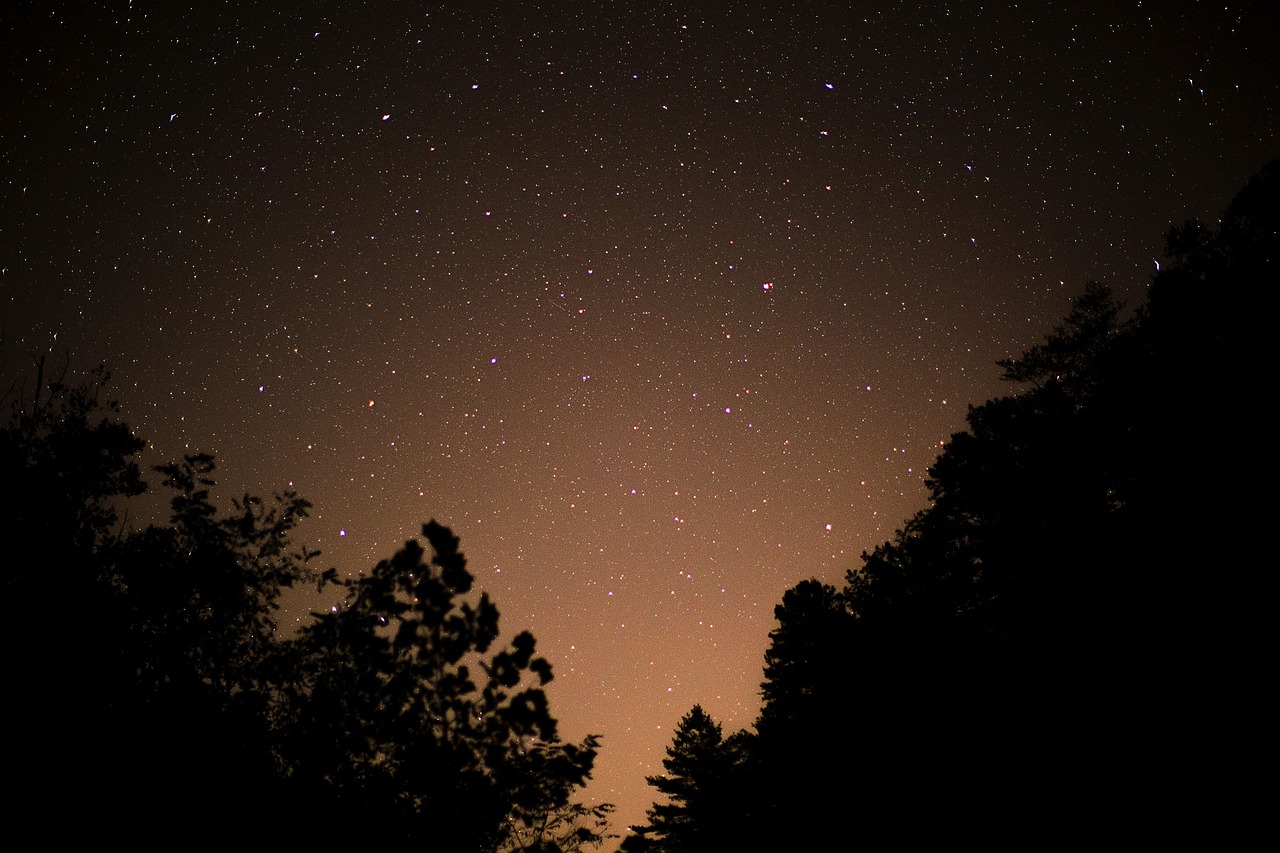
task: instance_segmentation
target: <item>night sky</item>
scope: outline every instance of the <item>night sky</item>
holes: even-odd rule
[[[0,15],[0,338],[5,387],[41,352],[111,367],[124,418],[150,443],[147,465],[203,450],[219,457],[217,500],[295,488],[315,504],[297,539],[346,572],[365,570],[435,518],[459,535],[471,569],[499,607],[506,637],[528,627],[556,669],[549,696],[564,739],[604,735],[589,798],[619,805],[615,830],[642,820],[676,722],[697,702],[730,731],[753,724],[773,609],[787,588],[808,576],[835,583],[925,503],[924,473],[971,405],[1008,391],[994,363],[1042,339],[1090,278],[1110,285],[1133,306],[1143,298],[1169,226],[1194,216],[1212,221],[1249,177],[1280,152],[1280,5],[1273,2],[798,3],[471,3],[9,3]],[[305,619],[310,602],[293,598],[285,622]]]

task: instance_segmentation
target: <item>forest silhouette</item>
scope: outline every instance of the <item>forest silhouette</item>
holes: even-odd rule
[[[1257,761],[1267,643],[1259,552],[1267,549],[1256,465],[1266,408],[1264,301],[1280,273],[1280,161],[1274,161],[1240,190],[1215,227],[1191,221],[1167,234],[1167,257],[1139,306],[1124,306],[1102,285],[1088,284],[1061,325],[1021,356],[998,364],[1015,391],[972,408],[927,473],[928,504],[835,585],[807,579],[784,593],[764,661],[761,711],[752,729],[729,734],[697,705],[678,724],[646,823],[623,839],[624,851],[833,849],[973,840],[999,845],[1201,837],[1223,843],[1263,800],[1239,768]],[[206,843],[297,841],[287,815],[323,815],[325,842],[415,842],[437,850],[582,850],[607,843],[611,806],[579,802],[601,741],[562,742],[543,689],[553,673],[527,630],[500,646],[497,606],[476,588],[453,532],[433,520],[392,556],[354,578],[315,568],[316,556],[291,541],[310,504],[294,492],[236,500],[225,514],[211,500],[215,460],[200,453],[156,468],[171,496],[170,520],[130,530],[121,509],[149,488],[137,461],[144,445],[107,400],[105,368],[76,381],[38,359],[33,382],[10,389],[11,418],[0,434],[0,550],[4,563],[4,654],[11,743],[6,765],[11,823],[69,842],[115,837],[149,847],[195,837]],[[337,589],[342,602],[286,638],[275,621],[283,592],[302,585]]]
[[[1263,294],[1274,289],[1280,272],[1280,162],[1271,162],[1239,192],[1215,229],[1192,221],[1167,233],[1167,263],[1154,275],[1145,302],[1128,314],[1105,286],[1089,283],[1062,324],[1022,356],[998,363],[1018,392],[969,408],[966,431],[953,435],[927,474],[928,505],[835,586],[808,579],[784,593],[765,658],[762,710],[753,729],[724,737],[718,724],[697,705],[680,721],[661,774],[648,780],[662,797],[649,811],[649,823],[624,841],[624,851],[834,849],[967,842],[1025,849],[1064,842],[1228,841],[1243,834],[1263,797],[1243,770],[1259,752],[1267,650],[1259,553],[1268,546],[1255,467],[1265,415]]]
[[[569,801],[589,777],[599,744],[594,735],[577,744],[560,742],[543,688],[553,673],[527,630],[496,651],[500,613],[485,593],[472,594],[473,578],[451,530],[433,521],[393,556],[353,579],[311,567],[316,554],[294,547],[290,537],[310,505],[292,490],[267,500],[247,494],[222,516],[210,500],[214,459],[201,453],[157,468],[172,495],[170,523],[127,532],[120,523],[119,502],[146,489],[136,458],[144,445],[101,399],[109,376],[100,368],[79,385],[45,377],[45,361],[38,361],[33,395],[14,394],[12,420],[0,436],[5,598],[4,647],[12,738],[6,768],[11,813],[18,825],[42,831],[64,843],[90,843],[107,836],[152,849],[181,844],[296,844],[298,816],[323,817],[323,843],[424,842],[442,850],[572,850],[603,840],[611,807]],[[341,602],[286,639],[275,622],[282,592],[301,584],[341,588]]]

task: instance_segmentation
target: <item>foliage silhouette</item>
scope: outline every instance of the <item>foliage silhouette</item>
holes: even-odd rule
[[[1153,277],[1146,301],[1129,315],[1106,287],[1089,283],[1062,324],[1019,358],[999,362],[1004,377],[1023,389],[969,409],[967,431],[955,434],[928,472],[929,504],[834,587],[809,579],[784,594],[765,659],[763,705],[734,789],[760,849],[826,849],[855,843],[954,843],[962,839],[1023,846],[1070,838],[1230,838],[1229,816],[1261,800],[1231,767],[1257,745],[1262,650],[1269,647],[1253,534],[1266,530],[1251,468],[1223,454],[1229,447],[1258,448],[1265,416],[1263,295],[1280,277],[1280,161],[1268,165],[1235,196],[1216,229],[1194,222],[1169,231],[1166,265]],[[660,837],[640,836],[632,849],[669,850]]]
[[[285,763],[293,777],[315,788],[333,790],[335,808],[363,815],[377,813],[380,838],[427,838],[449,850],[494,850],[509,832],[526,835],[535,825],[554,835],[548,816],[567,808],[572,790],[587,782],[599,741],[591,736],[578,745],[559,743],[543,686],[553,678],[548,661],[535,655],[535,640],[528,631],[517,634],[510,646],[485,657],[498,635],[498,611],[485,593],[474,606],[465,599],[474,582],[451,531],[432,521],[422,527],[431,555],[414,539],[368,574],[342,583],[349,591],[344,604],[307,626],[293,645],[301,677],[290,685],[280,709]],[[484,673],[480,685],[472,679],[474,669]]]
[[[225,516],[212,503],[214,459],[201,453],[157,468],[172,496],[170,522],[126,531],[119,509],[146,488],[135,458],[144,445],[102,398],[109,375],[100,368],[79,385],[66,382],[66,370],[48,380],[41,360],[32,397],[14,392],[10,421],[0,432],[0,549],[10,613],[2,636],[11,722],[17,733],[6,770],[15,788],[9,806],[18,826],[45,827],[71,809],[77,820],[58,826],[67,841],[89,841],[115,825],[136,843],[153,844],[195,831],[208,843],[276,843],[296,838],[295,820],[323,808],[328,841],[404,840],[455,850],[578,850],[604,842],[611,806],[570,802],[589,776],[600,742],[561,743],[542,688],[553,674],[528,631],[486,658],[498,635],[498,611],[485,594],[469,603],[472,581],[453,533],[433,521],[422,528],[433,554],[413,540],[367,575],[339,581],[336,570],[313,570],[314,552],[293,548],[291,538],[310,505],[291,490],[268,500],[245,494]],[[346,587],[344,606],[316,617],[295,639],[278,636],[276,618],[282,591],[304,583]],[[484,673],[481,687],[471,681],[470,665]]]
[[[648,783],[667,798],[648,809],[649,824],[634,829],[621,848],[629,853],[650,850],[673,851],[695,851],[733,848],[744,826],[742,809],[744,804],[737,794],[735,782],[741,772],[740,764],[744,757],[742,734],[724,740],[721,727],[698,705],[680,720],[663,764],[666,774],[646,777]]]

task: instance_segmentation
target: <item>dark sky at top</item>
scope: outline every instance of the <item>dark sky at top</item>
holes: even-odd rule
[[[460,535],[472,569],[501,609],[505,634],[529,627],[557,670],[550,697],[565,738],[605,735],[590,798],[618,803],[620,825],[641,820],[675,722],[697,702],[731,731],[752,724],[773,607],[788,587],[811,575],[833,583],[925,503],[924,472],[971,405],[1006,391],[994,360],[1020,353],[1056,324],[1089,278],[1111,285],[1133,305],[1142,299],[1169,226],[1192,216],[1212,221],[1249,176],[1278,154],[1280,5],[1272,2],[797,3],[134,3],[10,2],[0,14],[0,364],[7,383],[43,351],[110,365],[126,419],[151,443],[150,464],[200,450],[219,455],[219,499],[294,486],[316,505],[299,538],[345,572],[366,569],[435,517]],[[287,621],[305,618],[308,602],[294,602]]]

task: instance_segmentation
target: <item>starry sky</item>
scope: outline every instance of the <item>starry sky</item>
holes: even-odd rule
[[[1280,6],[1272,2],[846,2],[842,3],[358,2],[18,2],[0,11],[0,370],[29,376],[32,353],[69,354],[74,365],[108,362],[125,418],[149,441],[148,464],[203,450],[219,456],[218,499],[296,488],[316,506],[297,537],[345,572],[365,570],[434,518],[454,529],[508,636],[528,627],[556,669],[549,695],[564,738],[604,735],[589,799],[617,803],[617,829],[642,820],[676,722],[697,702],[730,731],[753,723],[772,613],[786,588],[809,576],[835,583],[925,503],[924,473],[971,405],[1008,391],[994,363],[1040,341],[1091,278],[1137,304],[1160,260],[1165,229],[1192,216],[1213,220],[1248,177],[1280,152]],[[284,621],[304,620],[313,602],[293,597]]]

